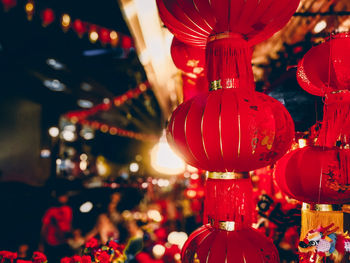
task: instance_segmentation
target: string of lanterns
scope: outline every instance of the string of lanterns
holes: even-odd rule
[[[28,20],[31,21],[35,13],[39,14],[42,22],[42,27],[48,27],[58,19],[59,19],[63,32],[67,32],[71,29],[81,38],[87,33],[91,43],[95,43],[99,40],[102,46],[106,46],[109,45],[114,48],[118,46],[126,50],[134,48],[134,45],[131,37],[111,29],[106,28],[95,24],[80,20],[78,18],[73,20],[69,14],[65,13],[61,14],[57,14],[54,10],[50,8],[46,8],[42,10],[36,10],[36,6],[34,0],[28,0],[24,7]],[[5,13],[14,8],[18,5],[17,0],[1,0]]]
[[[95,106],[89,109],[85,110],[73,111],[69,112],[64,116],[68,119],[73,123],[78,123],[82,125],[87,126],[95,130],[99,130],[104,133],[108,132],[112,135],[117,135],[144,141],[152,141],[152,142],[157,140],[156,136],[139,133],[127,130],[111,125],[94,120],[88,120],[89,117],[94,115],[102,111],[106,111],[110,110],[113,104],[118,107],[122,106],[127,100],[138,97],[141,94],[150,88],[149,82],[145,82],[140,84],[135,88],[121,95],[116,97],[111,100],[107,99],[102,103]]]

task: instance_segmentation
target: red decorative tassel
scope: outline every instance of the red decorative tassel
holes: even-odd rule
[[[333,147],[339,139],[344,144],[348,144],[350,137],[350,91],[340,91],[340,92],[328,94],[326,96],[326,100],[324,108],[324,116],[318,142],[322,146]]]
[[[219,227],[220,222],[235,222],[235,229],[240,229],[251,226],[254,210],[252,196],[252,186],[250,178],[234,179],[211,179],[209,177],[206,183],[206,188],[204,210],[204,224],[210,223],[215,227]]]
[[[255,87],[251,63],[251,59],[252,53],[247,41],[243,39],[241,35],[225,32],[225,33],[214,35],[208,38],[206,49],[207,75],[209,83],[220,80],[222,88],[239,88],[245,90],[253,91]]]

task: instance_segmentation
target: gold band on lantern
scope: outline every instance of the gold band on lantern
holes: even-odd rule
[[[218,172],[207,172],[207,179],[219,179],[223,180],[236,179],[244,179],[249,178],[249,173],[247,172],[238,173],[236,172],[228,172],[224,173]]]
[[[207,43],[217,40],[224,39],[232,39],[241,40],[245,43],[247,42],[246,39],[244,39],[243,35],[237,33],[233,33],[229,31],[225,31],[227,32],[224,32],[209,36],[207,40]],[[233,44],[237,44],[240,42],[236,41],[238,42],[233,42]]]
[[[215,220],[211,219],[210,222],[211,226],[216,227],[217,227],[222,230],[229,231],[234,231],[235,229],[235,222],[233,221],[219,221],[218,225],[215,224]]]
[[[340,205],[339,207],[331,205],[332,204],[315,204],[303,203],[302,206],[302,211],[315,211],[326,212],[337,211],[341,211]]]
[[[210,83],[210,91],[214,91],[217,90],[222,89],[221,82],[220,78],[219,80],[215,80]]]

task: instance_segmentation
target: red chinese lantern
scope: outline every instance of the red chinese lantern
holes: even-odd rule
[[[174,63],[176,67],[186,73],[190,73],[196,76],[204,74],[205,60],[205,49],[199,47],[191,46],[180,41],[175,38],[174,37],[171,46],[171,55]]]
[[[42,25],[45,27],[49,25],[55,21],[55,14],[53,10],[49,8],[47,8],[43,10],[41,14],[42,21]]]
[[[182,250],[182,262],[187,263],[199,262],[214,263],[280,263],[278,253],[272,242],[271,242],[264,236],[262,234],[251,228],[246,228],[234,231],[225,230],[224,225],[222,229],[215,228],[208,225],[204,225],[192,233],[192,234],[186,242]]]
[[[105,28],[101,28],[99,32],[99,38],[102,45],[107,45],[111,40],[110,36],[110,32],[109,30]]]
[[[206,46],[208,36],[224,32],[238,33],[248,40],[250,45],[254,45],[266,39],[272,35],[286,24],[298,6],[300,0],[286,0],[282,1],[278,0],[265,1],[247,0],[236,0],[232,1],[226,0],[206,0],[184,1],[176,0],[172,1],[168,0],[157,0],[160,17],[169,30],[181,41],[191,45]]]
[[[350,201],[350,150],[346,149],[307,146],[306,147],[292,151],[281,159],[276,165],[275,176],[277,183],[283,192],[297,200],[309,203],[334,204],[344,203]]]
[[[214,172],[248,171],[263,167],[273,163],[281,157],[290,147],[294,134],[294,127],[292,119],[281,103],[262,93],[254,92],[249,96],[243,94],[236,89],[221,89],[211,91],[207,94],[197,96],[179,106],[174,112],[168,126],[168,136],[169,142],[183,157],[189,164],[198,168]]]
[[[132,48],[133,47],[133,43],[131,37],[127,36],[122,36],[121,45],[123,49],[127,49],[127,50]]]
[[[87,28],[86,23],[82,22],[80,19],[76,19],[73,23],[72,26],[73,30],[77,33],[79,37],[81,37],[87,32]]]
[[[17,4],[17,0],[1,0],[2,3],[5,11],[7,12],[8,11],[12,8],[14,8]]]
[[[327,41],[309,50],[299,64],[297,73],[298,81],[302,88],[314,95],[325,97],[324,116],[322,126],[318,140],[318,145],[324,145],[328,147],[333,147],[339,139],[343,145],[348,144],[350,139],[350,33],[342,33],[330,37]]]

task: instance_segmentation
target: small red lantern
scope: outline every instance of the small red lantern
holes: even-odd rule
[[[204,74],[205,60],[205,49],[199,47],[191,46],[180,41],[175,38],[174,37],[171,46],[171,55],[174,63],[176,67],[186,73],[190,73],[196,76]]]
[[[14,8],[17,4],[17,0],[1,0],[2,3],[5,11],[7,12],[8,11],[12,8]]]
[[[168,141],[183,157],[190,165],[205,170],[216,172],[248,171],[257,169],[273,163],[284,155],[290,147],[294,134],[294,125],[290,116],[281,103],[262,93],[254,92],[249,97],[233,88],[214,90],[204,95],[199,95],[182,104],[174,111],[168,126]]]
[[[49,8],[47,8],[43,10],[41,14],[42,21],[42,25],[45,27],[49,25],[55,21],[55,14],[53,10]]]
[[[107,45],[111,40],[110,36],[110,32],[109,30],[105,28],[101,28],[99,32],[99,39],[102,45]]]
[[[191,234],[191,235],[184,245],[182,251],[182,262],[186,263],[200,262],[213,263],[280,263],[278,253],[272,242],[260,233],[251,228],[245,228],[240,230],[230,231],[223,229],[214,228],[209,225],[204,225]]]
[[[86,23],[82,22],[80,19],[76,19],[73,23],[72,27],[75,32],[77,33],[80,38],[87,32],[87,28]]]
[[[282,191],[293,198],[308,203],[326,203],[335,204],[350,202],[350,150],[346,149],[306,146],[306,147],[292,151],[277,162],[275,173],[275,178]]]
[[[133,43],[131,37],[127,36],[122,36],[121,44],[122,48],[128,50],[132,48],[133,47]]]
[[[314,95],[325,97],[324,116],[323,121],[318,140],[318,144],[330,147],[334,147],[339,139],[343,145],[349,144],[350,136],[350,45],[350,33],[342,33],[337,35],[333,35],[325,42],[309,50],[300,62],[298,66],[297,79],[302,88]]]

